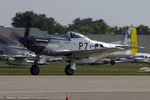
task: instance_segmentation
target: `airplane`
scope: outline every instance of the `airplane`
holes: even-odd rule
[[[137,53],[136,55],[127,57],[126,59],[132,60],[131,61],[131,62],[142,63],[149,63],[150,59],[150,54],[146,53]]]
[[[36,55],[34,62],[31,66],[30,69],[30,73],[33,75],[38,75],[40,71],[38,64],[38,63],[40,56],[40,55],[53,56],[57,56],[67,60],[69,64],[66,66],[65,70],[65,74],[68,75],[73,75],[76,69],[76,64],[83,63],[92,63],[97,62],[105,58],[109,58],[113,59],[113,58],[125,56],[134,55],[137,53],[137,33],[136,28],[130,28],[127,33],[127,34],[122,42],[123,43],[117,44],[109,43],[98,41],[92,40],[85,36],[79,33],[74,32],[70,31],[63,35],[57,34],[48,34],[33,36],[29,36],[30,32],[31,21],[31,17],[27,16],[26,19],[27,19],[26,23],[26,27],[24,35],[25,36],[21,38],[20,37],[19,42],[23,45],[28,49],[35,53]],[[115,63],[114,59],[113,61],[112,59],[112,63]],[[130,50],[130,52],[125,52],[128,50]]]
[[[18,65],[25,66],[32,65],[33,61],[34,63],[34,58],[36,57],[35,53],[30,51],[21,45],[10,45],[6,47],[9,49],[19,50],[19,52],[12,53],[6,54],[1,54],[0,56],[0,60],[6,61],[7,64],[11,65],[15,65],[20,66]],[[56,61],[60,62],[65,61],[61,58],[48,56],[42,56],[44,55],[40,56],[40,61],[39,59],[38,64],[43,65],[43,64],[47,64],[47,62],[55,62],[53,61],[57,62]]]
[[[17,55],[9,57],[7,61],[5,62],[10,65],[14,65],[21,66],[19,65],[24,66],[32,65],[32,64],[34,61],[35,56],[26,56],[21,55]],[[38,64],[42,65],[45,64],[46,64],[48,58],[45,56],[41,56],[38,62]]]
[[[139,62],[148,63],[150,60],[150,54],[146,53],[136,53],[138,54],[134,55],[135,62]]]
[[[1,60],[6,61],[7,64],[12,65],[17,65],[20,66],[18,65],[25,66],[30,65],[34,62],[34,58],[37,56],[32,52],[28,52],[27,50],[25,51],[23,47],[24,53],[22,54],[16,54],[18,53],[14,54],[6,54],[0,55]],[[40,58],[38,62],[38,64],[43,65],[44,63],[45,65],[48,59],[50,60],[54,60],[57,58],[53,59],[52,58],[50,59],[46,56],[40,56]],[[16,49],[17,48],[19,47],[16,46],[11,46],[7,48],[12,48],[12,47]],[[19,49],[21,48],[18,49],[20,50],[23,48]]]

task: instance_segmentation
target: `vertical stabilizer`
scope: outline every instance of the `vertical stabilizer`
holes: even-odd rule
[[[127,46],[131,45],[131,35],[132,33],[131,32],[132,28],[131,27],[129,28],[128,29],[125,34],[123,40],[121,42],[122,45]]]
[[[121,42],[122,45],[127,46],[131,46],[131,56],[135,55],[137,52],[137,32],[136,28],[129,28],[126,33],[122,41]]]

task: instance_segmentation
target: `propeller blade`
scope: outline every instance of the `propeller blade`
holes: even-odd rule
[[[27,37],[30,33],[30,28],[32,23],[32,19],[30,15],[31,14],[26,13],[28,14],[25,14],[25,22],[26,20],[25,27],[25,32],[24,37]]]

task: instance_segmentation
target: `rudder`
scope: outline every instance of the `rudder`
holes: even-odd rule
[[[132,28],[131,33],[132,33],[131,46],[131,56],[135,55],[137,52],[138,51],[137,46],[137,32],[136,28]]]

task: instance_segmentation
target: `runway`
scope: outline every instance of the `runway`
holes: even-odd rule
[[[30,100],[28,99],[37,100],[65,100],[66,95],[70,96],[69,97],[69,100],[149,100],[150,96],[150,77],[148,76],[0,76],[0,100],[16,100],[14,99],[21,100]]]

